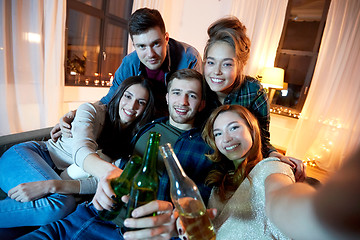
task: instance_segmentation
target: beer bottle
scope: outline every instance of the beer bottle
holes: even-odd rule
[[[134,209],[147,203],[157,198],[157,194],[159,183],[159,178],[157,172],[157,161],[158,151],[160,139],[160,134],[156,132],[150,132],[149,138],[147,143],[147,147],[143,157],[142,165],[138,173],[134,177],[130,193],[130,197],[127,208],[126,218],[131,218],[131,214]],[[131,229],[125,229],[126,231]]]
[[[160,152],[164,160],[165,164],[170,180],[170,195],[173,203],[178,212],[190,240],[194,239],[198,240],[205,239],[203,240],[216,239],[216,236],[214,228],[207,214],[205,205],[204,204],[199,191],[196,185],[186,174],[183,169],[172,148],[170,142],[160,147]]]
[[[133,179],[135,175],[139,170],[141,165],[141,158],[138,156],[133,156],[126,164],[122,173],[119,177],[115,178],[111,181],[111,186],[113,189],[116,195],[115,200],[116,204],[114,208],[110,211],[105,209],[101,211],[99,211],[99,217],[106,221],[110,221],[116,218],[117,217],[124,206],[124,202],[121,201],[121,197],[130,193],[131,186]]]

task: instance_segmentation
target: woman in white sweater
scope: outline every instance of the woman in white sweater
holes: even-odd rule
[[[148,81],[142,77],[136,76],[124,80],[121,86],[108,105],[102,105],[87,103],[81,105],[76,112],[76,116],[72,124],[72,138],[61,137],[57,142],[51,140],[40,142],[33,141],[19,144],[14,146],[4,153],[0,160],[0,188],[8,193],[8,197],[0,202],[0,228],[9,228],[23,226],[38,226],[62,219],[76,208],[75,198],[70,194],[95,194],[98,180],[95,174],[98,164],[106,167],[99,168],[98,172],[110,169],[119,169],[112,167],[115,160],[129,155],[129,144],[135,132],[151,119],[154,106],[154,99]]]

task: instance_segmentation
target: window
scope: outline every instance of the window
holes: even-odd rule
[[[67,0],[67,7],[66,35],[67,41],[66,45],[65,80],[65,86],[93,86],[106,87],[110,86],[114,73],[120,65],[123,58],[127,53],[127,40],[128,32],[127,30],[128,20],[131,14],[133,0]]]
[[[287,84],[287,90],[278,90],[276,91],[271,104],[272,112],[288,115],[289,110],[297,116],[301,111],[303,106],[309,89],[315,66],[318,54],[321,39],[324,28],[328,10],[331,0],[289,0],[284,26],[275,62],[275,66],[285,69],[284,83]]]

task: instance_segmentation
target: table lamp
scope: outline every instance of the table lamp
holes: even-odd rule
[[[264,68],[261,74],[261,83],[266,90],[267,90],[269,99],[269,103],[271,103],[276,89],[283,89],[284,81],[284,69],[275,67],[268,67]]]

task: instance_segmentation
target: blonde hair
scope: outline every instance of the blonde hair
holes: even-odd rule
[[[220,199],[223,201],[226,199],[225,195],[226,191],[235,191],[241,183],[249,174],[251,170],[258,162],[262,160],[260,129],[257,120],[249,110],[242,106],[238,105],[223,105],[214,110],[205,125],[202,136],[205,141],[215,152],[206,156],[210,158],[209,159],[217,163],[218,168],[209,172],[205,182],[209,185],[218,187]],[[253,144],[248,152],[245,160],[239,165],[237,169],[233,169],[234,165],[220,152],[216,146],[213,130],[213,125],[219,114],[230,111],[237,113],[246,123],[249,129],[252,138]]]

